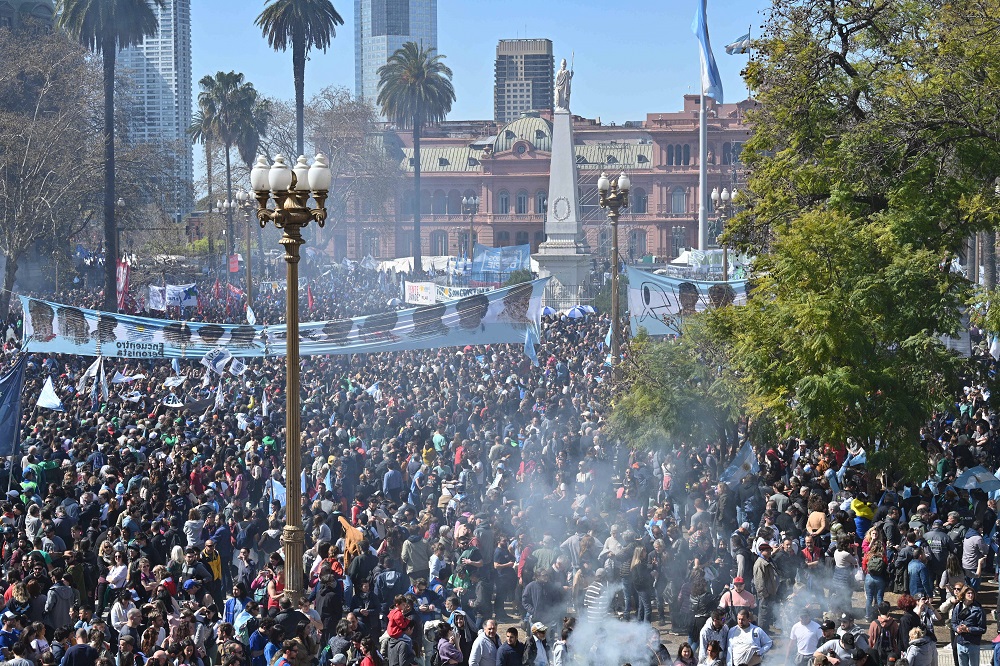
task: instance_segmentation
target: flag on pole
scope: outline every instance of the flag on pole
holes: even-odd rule
[[[701,88],[704,95],[714,98],[718,104],[723,104],[723,88],[719,71],[711,47],[707,19],[707,0],[698,0],[698,9],[692,24],[692,31],[698,39],[700,46],[701,76]]]
[[[36,407],[59,411],[64,411],[63,406],[54,389],[52,382],[51,376],[46,378],[46,380],[42,390],[36,402]]]
[[[225,402],[225,395],[223,392],[223,382],[221,376],[217,389],[214,406],[216,410],[220,409],[224,406]]]
[[[749,442],[744,442],[733,461],[719,477],[719,481],[727,483],[732,488],[739,484],[745,476],[752,474],[758,474],[760,470],[757,458]]]
[[[730,55],[739,54],[744,54],[749,51],[751,43],[751,36],[749,31],[746,34],[738,38],[725,46],[726,53]]]
[[[109,398],[108,384],[105,372],[103,365],[103,356],[102,361],[100,367],[100,386],[102,399],[106,402]]]
[[[76,387],[77,392],[81,393],[85,391],[87,382],[90,378],[96,377],[100,366],[101,357],[98,357],[88,368],[78,381]]]
[[[229,366],[229,372],[235,376],[239,376],[243,375],[246,370],[246,365],[238,358],[233,358]]]
[[[314,302],[313,295],[311,289],[311,285],[307,285],[307,307],[311,312],[314,308]]]
[[[180,359],[174,358],[171,363],[171,367],[176,375],[181,375],[181,370],[179,360]]]
[[[128,292],[129,287],[130,269],[130,265],[125,261],[123,256],[123,259],[117,262],[116,280],[117,294],[117,306],[119,310],[123,310],[125,306],[125,298]]]
[[[256,315],[250,306],[248,304],[247,308],[246,317],[248,324],[252,326],[256,325],[257,321]]]
[[[268,404],[266,392],[265,390],[262,394],[262,399],[261,403],[262,415],[263,417],[267,418],[269,414],[268,411]]]
[[[6,375],[0,376],[0,455],[8,456],[19,449],[20,439],[21,402],[22,398],[27,354],[22,354],[20,358]]]
[[[217,278],[214,284],[212,292],[213,297],[217,300],[221,298],[221,288],[219,279]]]

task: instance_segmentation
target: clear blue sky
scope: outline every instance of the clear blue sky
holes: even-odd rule
[[[556,62],[576,51],[572,108],[577,115],[601,118],[603,122],[645,119],[646,113],[679,111],[683,94],[699,90],[699,65],[697,42],[690,29],[698,0],[649,0],[637,4],[589,0],[438,0],[439,49],[453,71],[457,99],[449,119],[487,119],[492,117],[493,65],[497,40],[507,38],[551,38]],[[290,53],[277,53],[269,49],[254,21],[266,3],[261,0],[194,0],[191,4],[194,91],[201,76],[219,71],[238,70],[264,94],[289,100],[294,96]],[[748,56],[728,56],[722,47],[752,29],[758,36],[769,0],[709,0],[709,28],[728,103],[746,98],[746,88],[739,74]],[[306,98],[328,85],[343,85],[354,91],[354,0],[332,0],[345,21],[327,53],[313,52],[306,66]]]

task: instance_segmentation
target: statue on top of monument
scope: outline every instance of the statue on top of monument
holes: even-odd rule
[[[569,110],[571,91],[571,81],[574,74],[573,70],[567,70],[567,63],[565,59],[561,59],[561,69],[557,72],[555,80],[555,96],[554,105],[556,110]]]

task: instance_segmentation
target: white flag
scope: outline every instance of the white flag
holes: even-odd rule
[[[248,427],[248,422],[247,415],[243,413],[237,413],[236,416],[238,428],[242,431],[246,431]]]
[[[225,395],[223,392],[223,383],[220,378],[215,399],[215,410],[221,409],[224,405],[225,401]]]
[[[88,380],[93,377],[96,377],[100,366],[102,357],[98,357],[88,368],[78,381],[76,387],[77,392],[81,393],[85,391]]]
[[[262,394],[262,399],[261,403],[262,415],[264,418],[268,417],[268,404],[266,392],[265,390]]]
[[[183,407],[184,404],[180,397],[173,393],[169,393],[161,402],[162,405],[170,407]]]
[[[1000,360],[1000,337],[994,336],[992,339],[991,344],[989,350],[990,355],[996,360]]]
[[[246,316],[248,324],[252,326],[257,324],[257,319],[254,312],[249,305],[247,308]]]
[[[116,371],[115,375],[111,381],[112,384],[130,383],[141,379],[145,379],[146,376],[144,374],[140,374],[131,376],[127,376],[123,375],[120,371]]]
[[[103,356],[102,361],[100,367],[100,382],[102,399],[106,402],[109,398],[108,384],[105,372],[103,365]]]
[[[149,296],[147,306],[149,310],[166,311],[166,296],[164,287],[151,286],[149,288]]]
[[[229,366],[229,372],[235,376],[239,376],[243,375],[246,369],[246,365],[238,358],[233,358]]]
[[[202,388],[207,388],[210,384],[211,372],[207,370],[204,374],[201,384]]]
[[[220,375],[222,375],[226,364],[232,357],[231,351],[223,347],[217,347],[208,351],[201,359],[201,364]]]
[[[45,383],[36,403],[36,407],[40,407],[57,411],[65,411],[55,391],[52,382],[51,377],[47,377]]]
[[[164,385],[168,388],[173,388],[182,385],[186,381],[186,377],[182,376],[177,376],[173,377],[170,377],[164,380]]]

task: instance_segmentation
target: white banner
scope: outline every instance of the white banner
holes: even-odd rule
[[[168,307],[194,307],[198,305],[198,289],[194,283],[183,285],[167,285],[163,287],[149,286],[149,292],[148,309],[163,311]]]
[[[228,349],[221,347],[216,347],[205,354],[201,360],[201,364],[220,375],[223,373],[226,363],[232,358],[232,354]]]
[[[404,299],[407,303],[419,305],[433,305],[436,301],[436,285],[431,282],[410,282],[408,281],[404,283]]]

